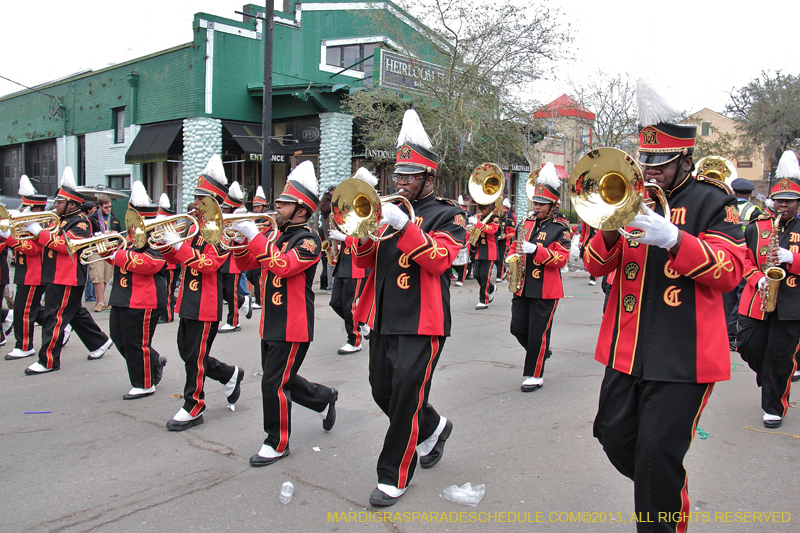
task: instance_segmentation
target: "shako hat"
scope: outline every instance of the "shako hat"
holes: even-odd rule
[[[228,190],[224,204],[234,209],[236,209],[242,206],[244,198],[244,194],[239,183],[234,181],[230,186]]]
[[[415,174],[423,172],[435,174],[438,167],[439,156],[430,150],[432,143],[422,124],[418,115],[414,109],[408,109],[404,115],[400,132],[397,141],[397,148],[396,163],[394,173],[399,174]]]
[[[134,181],[131,185],[131,191],[129,201],[129,207],[136,211],[141,217],[146,219],[155,217],[158,213],[159,209],[159,205],[152,202],[142,182],[140,181]]]
[[[63,171],[58,190],[56,194],[56,199],[71,201],[81,204],[86,200],[86,197],[81,193],[75,190],[76,184],[72,168],[68,166]]]
[[[205,169],[198,179],[198,183],[193,194],[196,196],[211,196],[220,204],[226,201],[228,189],[228,183],[220,156],[216,154],[211,156]]]
[[[772,186],[769,197],[773,199],[800,199],[800,165],[794,151],[786,150],[781,157],[776,172],[776,177],[778,181]]]
[[[696,125],[678,124],[670,122],[680,117],[680,113],[673,108],[641,78],[638,83],[637,95],[639,135],[639,163],[644,166],[656,166],[668,163],[682,155],[691,155],[695,149]]]
[[[159,199],[158,208],[158,216],[170,216],[175,214],[175,209],[171,209],[171,204],[169,198],[166,193],[162,193]]]
[[[38,194],[27,175],[24,174],[20,177],[18,193],[22,198],[22,205],[29,206],[45,206],[47,202],[47,195]]]
[[[319,201],[318,193],[319,186],[317,181],[313,164],[311,161],[306,160],[301,163],[289,174],[283,191],[276,201],[295,203],[307,208],[313,213],[317,208]]]
[[[548,162],[539,170],[536,182],[534,186],[534,193],[531,199],[533,202],[544,203],[558,203],[560,196],[560,187],[561,183],[554,165],[552,162]]]
[[[259,185],[256,190],[253,200],[253,205],[268,205],[265,194],[263,188]]]

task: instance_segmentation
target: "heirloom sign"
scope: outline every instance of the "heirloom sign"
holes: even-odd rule
[[[397,90],[421,92],[427,91],[431,85],[439,85],[446,72],[441,66],[389,52],[381,49],[380,78],[380,86]]]

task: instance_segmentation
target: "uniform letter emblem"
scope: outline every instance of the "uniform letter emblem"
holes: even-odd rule
[[[402,273],[397,279],[397,284],[399,288],[404,289],[404,290],[410,288],[409,281],[410,276],[406,273]]]
[[[682,302],[679,299],[679,295],[682,289],[679,289],[675,286],[671,286],[666,289],[663,297],[666,304],[672,307],[676,307],[680,306]]]

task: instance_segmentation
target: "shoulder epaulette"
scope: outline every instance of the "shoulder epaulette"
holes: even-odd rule
[[[763,213],[759,216],[755,218],[750,220],[749,222],[755,222],[761,220],[768,220],[772,218],[772,216],[768,213],[761,212]]]
[[[443,202],[447,203],[453,206],[462,209],[464,208],[456,201],[452,199],[436,196],[436,199]]]
[[[698,182],[705,183],[717,186],[723,190],[728,194],[734,195],[734,193],[730,186],[719,180],[711,178],[707,178],[704,176],[697,176],[696,179]]]

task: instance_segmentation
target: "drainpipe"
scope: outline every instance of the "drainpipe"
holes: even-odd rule
[[[127,76],[127,81],[130,86],[132,90],[131,95],[131,124],[136,124],[137,122],[138,91],[139,79],[139,75],[135,71]]]

